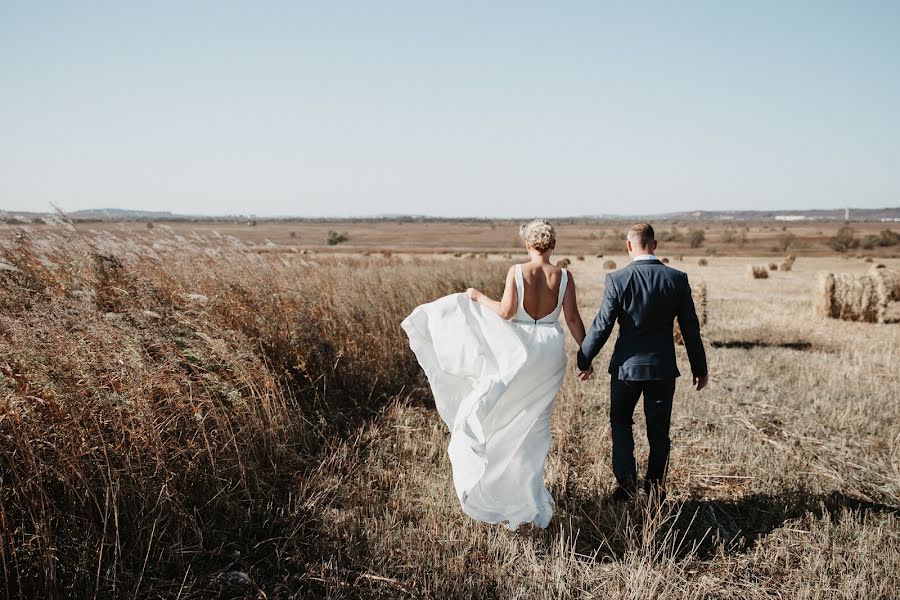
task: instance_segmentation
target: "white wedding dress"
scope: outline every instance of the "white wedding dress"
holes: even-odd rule
[[[463,510],[470,517],[489,523],[504,523],[513,531],[522,523],[532,523],[543,528],[549,524],[555,504],[544,484],[544,467],[550,444],[549,421],[554,399],[562,383],[566,367],[565,340],[559,317],[568,277],[563,269],[555,311],[537,321],[523,308],[524,294],[521,265],[516,265],[515,277],[518,299],[517,314],[510,322],[461,293],[453,294],[416,308],[402,323],[414,352],[429,381],[439,413],[451,432],[448,450],[455,488]]]

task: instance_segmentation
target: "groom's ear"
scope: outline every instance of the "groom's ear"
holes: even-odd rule
[[[655,240],[654,239],[651,243],[651,253],[655,252],[657,248],[658,244],[659,243]]]

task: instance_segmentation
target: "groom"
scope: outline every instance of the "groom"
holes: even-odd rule
[[[619,486],[612,498],[622,500],[634,497],[637,490],[637,477],[632,430],[634,409],[642,394],[650,452],[643,487],[646,492],[661,501],[665,498],[665,479],[670,448],[669,430],[676,379],[680,374],[677,370],[673,337],[673,322],[677,317],[687,352],[696,389],[701,391],[708,383],[707,362],[687,275],[664,264],[654,256],[657,244],[652,226],[644,222],[631,226],[626,243],[632,262],[627,267],[606,275],[604,295],[601,306],[577,354],[577,364],[583,380],[591,372],[591,363],[609,338],[615,323],[619,322],[619,333],[609,367],[611,376],[610,407],[613,471]]]

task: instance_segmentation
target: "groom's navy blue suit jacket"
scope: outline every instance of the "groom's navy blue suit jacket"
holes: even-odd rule
[[[699,323],[686,273],[668,267],[655,258],[633,262],[627,267],[606,275],[604,295],[600,309],[589,329],[577,356],[579,370],[586,370],[609,338],[615,323],[619,321],[619,333],[608,371],[623,381],[641,381],[676,378],[680,375],[676,363],[673,335],[674,319],[678,319],[693,375],[704,376],[708,374],[705,350],[701,339]]]

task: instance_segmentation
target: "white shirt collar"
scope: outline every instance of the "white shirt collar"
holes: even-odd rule
[[[646,254],[638,256],[637,256],[632,259],[633,262],[644,260],[657,260],[656,256],[652,254]]]

